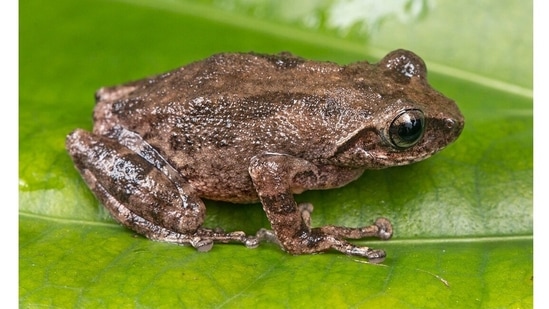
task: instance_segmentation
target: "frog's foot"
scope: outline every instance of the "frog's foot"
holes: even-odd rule
[[[359,247],[341,239],[341,238],[354,239],[359,239],[367,237],[377,237],[383,240],[387,240],[392,237],[393,231],[390,221],[385,218],[378,218],[373,225],[357,228],[352,228],[328,225],[318,228],[323,234],[328,235],[327,239],[331,244],[331,248],[346,254],[349,255],[365,257],[372,263],[380,263],[384,261],[386,254],[384,250],[374,249],[367,247]]]
[[[249,248],[255,248],[260,244],[260,239],[256,236],[247,236],[243,231],[225,232],[220,228],[212,229],[201,227],[193,233],[180,233],[168,230],[157,226],[152,228],[156,232],[145,234],[145,236],[152,240],[177,244],[182,245],[191,245],[200,252],[205,252],[210,251],[215,243],[229,243],[238,242],[242,243]],[[148,225],[146,229],[151,229],[150,222],[143,222]]]
[[[247,235],[241,231],[227,233],[220,229],[214,229],[200,228],[193,236],[189,242],[194,247],[199,251],[209,251],[215,242],[221,243],[240,242],[249,248],[257,248],[261,242],[268,242],[281,245],[273,230],[263,229],[258,230],[255,236]]]
[[[352,244],[339,238],[335,238],[327,237],[327,239],[331,244],[331,248],[348,255],[364,257],[367,258],[370,263],[380,263],[385,260],[386,254],[384,250],[378,249],[373,249],[369,247],[360,247]]]
[[[337,226],[327,225],[329,226],[323,226],[321,229],[324,233],[348,239],[359,239],[367,237],[375,237],[379,238],[383,240],[387,240],[391,238],[393,234],[392,226],[389,220],[385,218],[378,218],[373,225],[357,228],[353,228]]]
[[[385,252],[382,250],[376,250],[366,247],[358,247],[340,239],[340,238],[355,239],[359,239],[367,237],[377,237],[384,240],[387,240],[391,238],[393,230],[390,221],[384,218],[379,218],[373,225],[357,228],[353,228],[329,225],[318,229],[324,234],[334,236],[332,237],[327,237],[332,244],[331,247],[346,254],[351,255],[365,257],[372,263],[378,263],[383,261],[385,257]],[[313,205],[310,203],[300,203],[298,206],[298,210],[301,214],[303,222],[310,230],[311,228],[311,214],[313,211]],[[272,231],[273,237],[276,237]]]
[[[370,263],[379,263],[385,260],[386,254],[384,250],[369,248],[371,247],[363,247],[352,244],[339,235],[334,235],[324,232],[323,227],[306,230],[302,230],[294,236],[290,237],[281,236],[280,242],[284,250],[292,254],[301,254],[322,252],[332,249],[348,255],[363,257],[367,258]]]
[[[239,242],[243,243],[246,247],[251,248],[255,248],[259,245],[259,241],[258,237],[254,236],[247,236],[244,232],[240,231],[231,232],[227,233],[221,229],[217,229],[199,228],[193,236],[191,236],[190,244],[200,252],[205,252],[211,250],[214,243],[220,243]]]
[[[348,239],[359,239],[369,237],[375,237],[385,240],[391,239],[393,232],[392,225],[388,219],[384,218],[378,218],[374,224],[369,226],[354,228],[330,225],[321,227],[321,229],[324,233]],[[313,211],[313,205],[310,203],[300,203],[298,206],[298,210],[301,214],[302,220],[307,227],[311,228],[311,214]]]

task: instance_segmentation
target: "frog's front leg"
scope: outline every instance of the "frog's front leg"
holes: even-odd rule
[[[351,228],[335,226],[327,226],[316,228],[310,228],[310,214],[312,210],[312,205],[304,204],[297,205],[293,197],[293,193],[299,193],[308,189],[318,189],[327,188],[353,180],[357,177],[357,172],[349,169],[344,169],[332,166],[317,166],[305,160],[287,155],[267,153],[252,158],[249,170],[251,177],[276,236],[282,247],[288,252],[293,254],[314,253],[334,249],[346,254],[366,257],[372,262],[381,262],[385,257],[385,252],[367,247],[359,247],[347,242],[344,238],[378,237],[382,239],[389,239],[392,235],[392,228],[390,222],[383,218],[378,219],[374,225],[357,228]],[[334,179],[333,174],[338,174],[339,179]]]
[[[191,244],[200,251],[208,251],[215,242],[225,242],[236,241],[245,243],[249,247],[257,246],[257,238],[248,237],[242,232],[227,233],[201,227],[205,216],[205,206],[185,179],[151,146],[137,134],[122,128],[115,128],[109,136],[98,135],[81,130],[76,130],[67,137],[67,148],[77,168],[88,185],[97,197],[115,218],[125,226],[151,239],[182,244]]]

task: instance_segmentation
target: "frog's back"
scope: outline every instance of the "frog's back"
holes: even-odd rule
[[[348,102],[344,96],[357,95],[349,91],[348,81],[341,79],[341,66],[327,62],[313,62],[285,53],[276,55],[240,54],[219,54],[170,72],[117,87],[103,88],[97,94],[98,101],[95,113],[95,133],[103,134],[115,125],[121,125],[140,134],[152,144],[161,145],[162,151],[192,153],[202,149],[213,149],[220,154],[229,148],[237,148],[240,154],[261,150],[270,151],[295,151],[294,155],[306,155],[303,145],[307,145],[307,151],[314,151],[315,137],[323,137],[319,144],[325,147],[332,134],[340,135],[347,131],[354,131],[352,115],[348,121],[343,121],[342,116],[347,115],[352,108],[345,106]],[[362,124],[357,120],[356,125]]]
[[[212,183],[203,183],[203,179],[223,179],[230,187],[214,188],[234,195],[247,190],[250,196],[256,196],[247,174],[248,163],[251,157],[264,151],[284,153],[312,160],[320,159],[334,151],[335,143],[342,135],[349,134],[368,117],[368,111],[358,111],[356,115],[349,115],[350,106],[344,106],[352,100],[348,96],[356,96],[339,73],[343,68],[333,63],[307,61],[288,54],[272,55],[242,54],[220,54],[170,72],[120,86],[98,90],[94,130],[98,134],[106,134],[114,125],[120,125],[137,133],[153,146],[191,181],[196,177],[194,186],[202,189],[206,196]],[[216,197],[210,198],[239,201],[237,196]]]

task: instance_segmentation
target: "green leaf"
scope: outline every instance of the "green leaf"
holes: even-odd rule
[[[533,188],[532,3],[506,0],[481,3],[477,1],[297,1],[187,1],[183,0],[67,1],[48,2],[31,0],[20,2],[19,209],[19,295],[21,307],[230,307],[286,307],[509,308],[533,307]],[[465,130],[457,142],[429,160],[409,166],[369,172],[355,182],[340,189],[307,192],[295,198],[314,203],[313,224],[365,225],[382,215],[394,223],[395,235],[391,241],[359,241],[365,245],[386,249],[388,257],[382,265],[366,264],[364,260],[332,252],[316,255],[290,256],[271,243],[252,250],[237,244],[217,245],[208,253],[198,253],[193,248],[149,241],[116,224],[85,186],[64,149],[64,136],[75,128],[90,129],[93,94],[99,87],[123,82],[165,71],[218,52],[237,51],[277,52],[287,50],[304,57],[346,63],[366,59],[375,61],[396,47],[413,50],[426,60],[431,85],[457,102],[466,117]],[[208,202],[207,225],[252,233],[269,224],[260,206]]]

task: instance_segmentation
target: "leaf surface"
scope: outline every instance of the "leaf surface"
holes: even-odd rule
[[[532,2],[499,1],[489,5],[471,1],[383,1],[382,8],[369,1],[324,1],[317,3],[286,1],[247,2],[142,0],[112,1],[59,1],[48,3],[32,0],[20,2],[19,205],[19,294],[21,307],[227,307],[337,307],[368,308],[374,306],[405,308],[529,308],[533,302],[533,200]],[[75,128],[90,129],[94,92],[101,86],[117,84],[172,69],[218,52],[235,51],[277,52],[286,50],[307,58],[334,61],[343,64],[366,59],[375,62],[390,50],[398,48],[412,49],[426,60],[431,85],[457,102],[466,117],[466,128],[457,142],[430,159],[410,166],[367,172],[360,179],[340,189],[307,192],[295,198],[314,203],[313,224],[366,225],[381,215],[392,220],[396,230],[392,241],[362,241],[358,243],[387,250],[388,257],[382,265],[365,264],[363,260],[334,253],[292,257],[270,243],[251,251],[240,245],[216,245],[210,253],[199,253],[191,248],[149,241],[115,224],[82,181],[63,147],[65,135]],[[269,224],[260,206],[208,202],[207,225],[252,233]],[[498,22],[513,19],[512,25]]]

